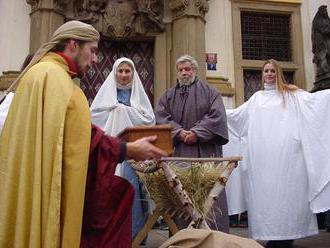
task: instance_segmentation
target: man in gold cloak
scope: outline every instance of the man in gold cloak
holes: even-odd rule
[[[86,181],[92,130],[88,103],[82,91],[71,78],[82,75],[97,59],[99,33],[90,25],[77,21],[71,21],[64,24],[57,29],[50,41],[41,46],[29,64],[14,83],[17,87],[0,139],[0,247],[79,247],[80,243]],[[135,142],[127,143],[113,142],[109,147],[116,152],[114,160],[120,160],[126,157],[140,160],[159,157],[165,155],[163,151],[150,144],[157,137],[148,137]]]

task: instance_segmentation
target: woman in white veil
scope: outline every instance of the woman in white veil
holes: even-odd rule
[[[249,234],[253,239],[262,240],[268,240],[266,248],[286,248],[293,247],[293,240],[317,234],[318,230],[315,213],[321,212],[330,209],[330,133],[327,129],[330,124],[330,90],[319,91],[313,94],[299,89],[295,86],[286,83],[281,67],[277,61],[270,59],[265,62],[262,71],[262,81],[265,89],[255,93],[247,102],[235,109],[227,111],[228,128],[230,135],[230,143],[223,148],[225,156],[241,154],[244,158],[238,169],[232,175],[226,186],[229,210],[234,214],[248,210]]]
[[[155,125],[155,118],[152,107],[143,87],[142,83],[135,68],[133,61],[127,58],[123,57],[116,60],[114,64],[113,69],[99,90],[91,106],[92,123],[104,130],[108,134],[112,136],[117,136],[124,128],[140,125]],[[142,186],[136,174],[126,160],[122,164],[117,166],[116,174],[125,178],[132,184],[135,190],[135,197],[133,207],[132,232],[132,237],[134,237],[144,225],[148,214],[148,202],[142,194]]]
[[[155,123],[155,119],[152,107],[143,87],[142,83],[135,68],[133,61],[127,58],[123,57],[116,60],[114,64],[113,69],[99,90],[91,106],[92,120],[93,124],[98,126],[111,136],[115,136],[127,127],[139,125],[152,125]],[[132,70],[130,76],[126,71],[129,67]],[[120,68],[125,65],[124,69]],[[120,74],[118,71],[119,68]]]

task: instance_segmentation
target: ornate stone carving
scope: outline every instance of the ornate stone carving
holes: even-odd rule
[[[31,5],[35,5],[36,4],[40,1],[38,0],[26,0],[27,4]]]
[[[169,4],[170,9],[172,10],[173,16],[174,18],[182,16],[185,14],[189,4],[188,0],[171,0]]]
[[[70,19],[76,19],[91,23],[105,36],[117,39],[121,39],[134,36],[137,34],[143,34],[149,32],[162,32],[164,29],[164,25],[162,20],[163,16],[163,0],[75,0],[74,2],[72,11],[73,15]]]
[[[209,6],[207,2],[209,0],[197,0],[195,4],[196,7],[200,15],[204,17],[207,12],[208,12],[209,8]]]
[[[125,1],[119,2],[115,0],[110,0],[107,5],[105,13],[103,14],[102,33],[107,36],[120,39],[132,36],[133,28],[133,24],[136,17],[135,12],[136,10],[133,1]]]
[[[36,9],[38,5],[39,1],[40,0],[26,0],[27,4],[31,5],[31,9],[32,11]]]
[[[100,13],[104,12],[104,10],[108,2],[108,0],[84,0],[83,5],[84,7],[87,11],[91,11],[96,13]]]
[[[106,5],[108,1],[109,0],[68,0],[71,2],[71,6],[67,9],[67,18],[71,20],[78,20],[83,21],[89,23],[96,23],[99,21],[99,17],[104,13]]]
[[[313,92],[324,89],[330,89],[330,19],[327,12],[327,6],[322,4],[319,8],[313,20],[312,27],[312,51],[314,55],[313,58],[313,62],[315,66],[315,78],[314,87],[311,92]]]
[[[42,6],[44,8],[46,7],[50,9],[65,10],[67,6],[71,1],[72,0],[54,0],[50,1],[36,0],[26,0],[27,3],[31,5],[32,9],[33,10],[37,9]]]
[[[54,0],[54,4],[55,8],[62,9],[60,10],[65,10],[67,6],[70,2],[70,0]]]
[[[140,30],[135,30],[140,33],[144,33],[148,30],[155,31],[163,31],[164,29],[164,25],[161,19],[162,15],[159,15],[162,13],[163,9],[163,1],[155,0],[136,0],[137,8],[137,10],[135,14],[138,19],[139,17],[142,22],[143,22]]]
[[[205,15],[208,11],[209,7],[207,1],[209,0],[170,0],[169,5],[169,6],[172,11],[174,19],[185,15],[198,15],[202,17],[206,16]]]

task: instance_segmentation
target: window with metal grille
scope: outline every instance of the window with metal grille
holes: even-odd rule
[[[263,60],[271,58],[281,61],[291,61],[291,51],[290,14],[280,14],[264,13],[249,11],[241,11],[242,53],[243,59],[258,60]]]

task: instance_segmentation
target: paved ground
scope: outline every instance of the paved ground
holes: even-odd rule
[[[330,248],[330,234],[329,232],[325,232],[325,230],[320,230],[320,231],[319,235],[317,235],[310,237],[294,241],[294,248]],[[162,243],[168,239],[168,231],[160,230],[151,230],[153,231],[149,234],[147,242],[145,246],[141,246],[141,247],[146,248],[155,248],[159,247]],[[248,236],[246,228],[231,228],[229,233],[243,237],[247,237]],[[263,246],[265,244],[261,242],[260,242]]]

